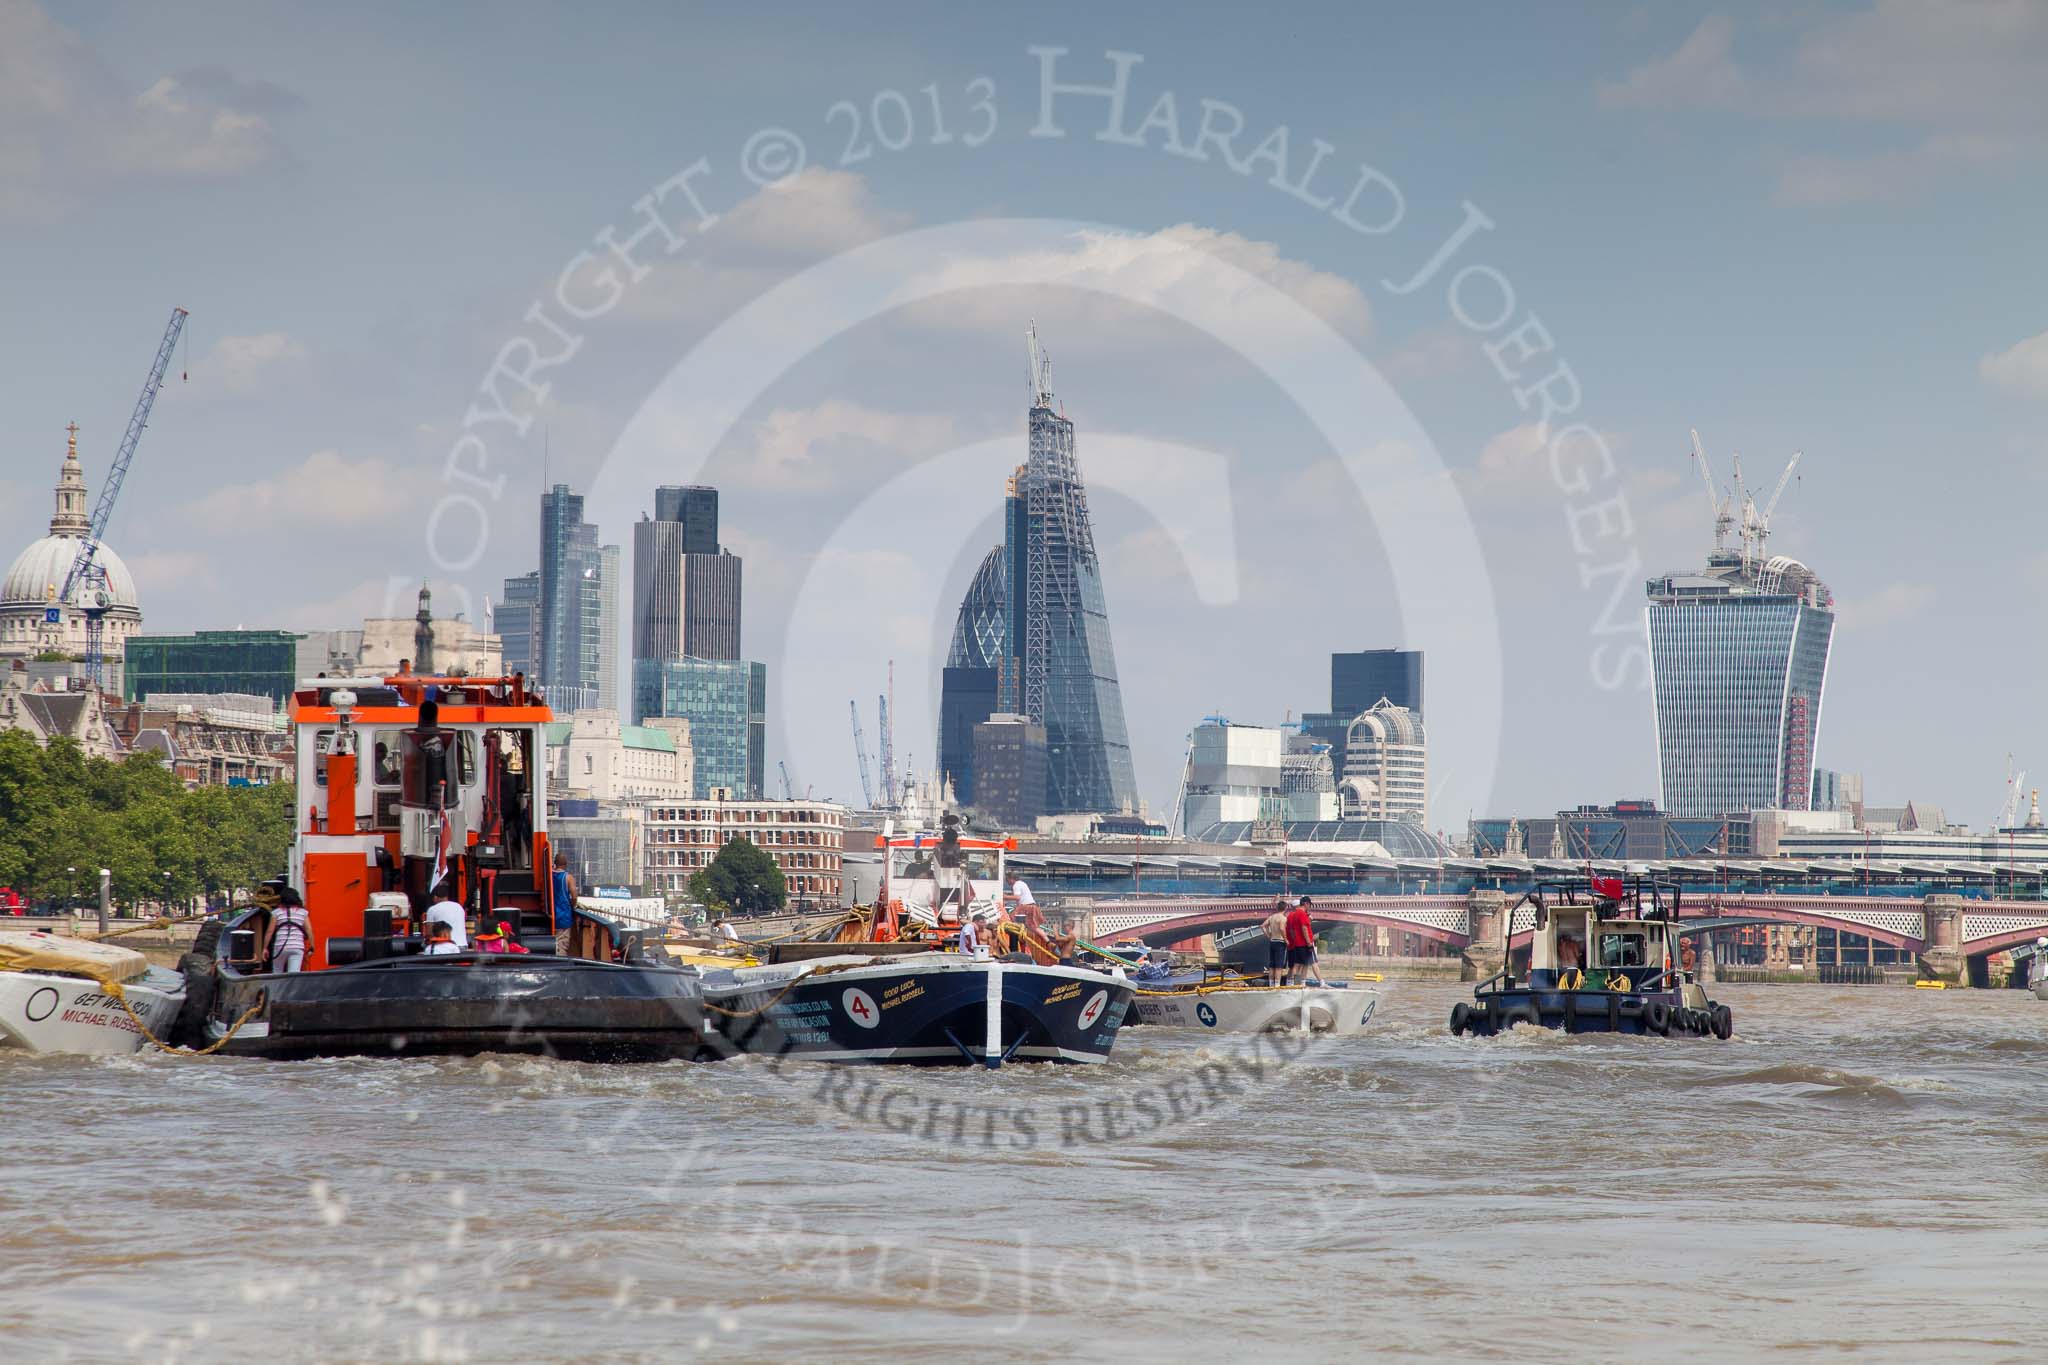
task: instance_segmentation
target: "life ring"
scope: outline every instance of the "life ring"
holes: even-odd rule
[[[1712,1033],[1718,1040],[1728,1040],[1732,1035],[1733,1030],[1732,1011],[1727,1005],[1716,1004],[1712,1008],[1710,1019]]]
[[[1648,1032],[1668,1036],[1672,1021],[1672,1010],[1665,1002],[1653,1000],[1645,1003],[1643,1014],[1645,1028]]]
[[[1449,1030],[1453,1036],[1462,1036],[1467,1030],[1471,1022],[1473,1011],[1472,1006],[1465,1002],[1457,1002],[1452,1008],[1449,1021]]]

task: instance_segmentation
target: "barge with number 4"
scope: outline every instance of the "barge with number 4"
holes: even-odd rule
[[[734,1054],[783,1056],[838,1063],[999,1066],[1013,1062],[1099,1063],[1107,1059],[1133,1000],[1133,988],[1122,968],[1100,971],[1075,964],[1038,916],[1036,905],[1008,903],[1002,857],[1011,840],[962,837],[955,817],[947,815],[938,834],[883,835],[877,840],[887,856],[879,904],[853,913],[824,940],[775,945],[762,965],[705,971],[702,983],[711,1042]]]

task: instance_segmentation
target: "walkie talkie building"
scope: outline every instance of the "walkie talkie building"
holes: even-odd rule
[[[1647,624],[1663,809],[1675,817],[1709,817],[1760,809],[1807,809],[1835,614],[1829,591],[1805,564],[1779,555],[1759,563],[1733,550],[1716,550],[1703,572],[1670,575],[1648,582]]]

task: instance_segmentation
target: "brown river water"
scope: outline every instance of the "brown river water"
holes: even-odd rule
[[[1735,1040],[1447,1036],[1442,1023],[1461,988],[1390,981],[1366,1035],[1252,1050],[1190,1033],[1134,1028],[1105,1067],[913,1072],[742,1062],[627,1068],[505,1058],[449,1061],[0,1058],[0,1124],[10,1156],[0,1187],[0,1359],[30,1361],[996,1361],[1840,1359],[2040,1359],[2048,1340],[2048,1006],[2021,992],[1719,986],[1738,1020]]]

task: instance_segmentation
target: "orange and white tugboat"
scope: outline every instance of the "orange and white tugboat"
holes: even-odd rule
[[[1073,944],[1048,934],[1033,905],[1009,906],[1002,857],[1014,840],[963,836],[950,813],[938,833],[884,834],[885,878],[877,906],[852,913],[826,940],[774,945],[765,964],[704,972],[703,987],[708,1019],[721,1050],[833,1062],[999,1067],[1012,1061],[1105,1062],[1135,994],[1121,967],[1105,972],[1064,961]]]
[[[520,674],[509,677],[425,676],[403,671],[394,676],[303,680],[292,698],[300,811],[289,873],[264,907],[204,928],[186,965],[185,1040],[236,1055],[290,1058],[343,1055],[534,1053],[578,1060],[635,1061],[696,1057],[701,1049],[701,999],[696,972],[670,964],[650,932],[620,926],[585,908],[574,909],[558,950],[547,825],[545,727],[552,713]]]

